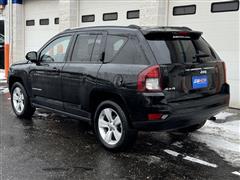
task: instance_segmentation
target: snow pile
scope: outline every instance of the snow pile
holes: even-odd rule
[[[221,112],[217,115],[216,116],[217,120],[215,122],[211,121],[207,121],[204,127],[193,133],[191,135],[194,140],[204,143],[211,149],[218,153],[221,156],[227,161],[231,163],[231,164],[235,166],[240,167],[240,113]]]
[[[0,80],[5,80],[6,79],[5,76],[4,70],[0,70]]]
[[[215,115],[215,116],[218,121],[215,122],[218,122],[220,120],[225,120],[229,117],[238,115],[236,113],[222,112],[218,113],[220,114]]]

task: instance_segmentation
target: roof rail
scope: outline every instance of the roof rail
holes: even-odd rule
[[[68,29],[66,29],[62,32],[65,32],[71,30],[69,27]]]
[[[141,29],[141,27],[137,25],[130,25],[127,27],[131,28],[136,29]]]

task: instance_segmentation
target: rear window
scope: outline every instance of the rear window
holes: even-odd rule
[[[206,61],[210,61],[219,60],[219,56],[216,53],[208,44],[203,38],[195,39],[185,38],[187,39],[181,38],[183,39],[173,39],[163,40],[165,39],[157,40],[159,39],[153,40],[155,39],[148,40],[148,42],[159,64],[183,63],[189,63],[196,62],[196,54],[206,55],[208,57],[200,58]]]

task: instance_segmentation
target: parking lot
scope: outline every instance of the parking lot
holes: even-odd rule
[[[240,110],[231,110],[218,114],[216,122],[210,121],[200,130],[194,133],[187,134],[160,132],[145,133],[141,132],[137,141],[133,148],[126,152],[118,153],[111,153],[103,149],[97,141],[92,129],[88,125],[81,122],[40,109],[38,109],[31,121],[27,120],[20,120],[16,118],[11,108],[10,99],[5,79],[0,81],[0,106],[1,122],[0,126],[1,138],[1,144],[0,148],[1,156],[0,166],[1,168],[0,175],[3,180],[8,179],[26,180],[37,179],[109,179],[217,179],[238,179],[240,172],[240,159],[239,155],[240,139],[239,140]]]

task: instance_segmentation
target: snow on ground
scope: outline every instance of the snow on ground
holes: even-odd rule
[[[4,70],[1,70],[0,68],[0,81],[3,80],[7,79],[5,77],[5,75]]]
[[[206,122],[205,126],[194,133],[190,134],[194,141],[195,140],[204,143],[211,149],[218,153],[221,156],[227,161],[231,163],[233,166],[240,167],[240,111],[235,110],[234,112],[222,112],[217,115],[216,116],[217,120],[215,121],[210,121],[210,120]]]
[[[4,70],[0,69],[0,94],[5,94],[9,92],[8,89],[9,88],[5,85],[7,82],[7,81],[5,77],[5,73]]]
[[[8,88],[6,87],[2,89],[0,86],[0,94],[5,94],[9,92]]]

